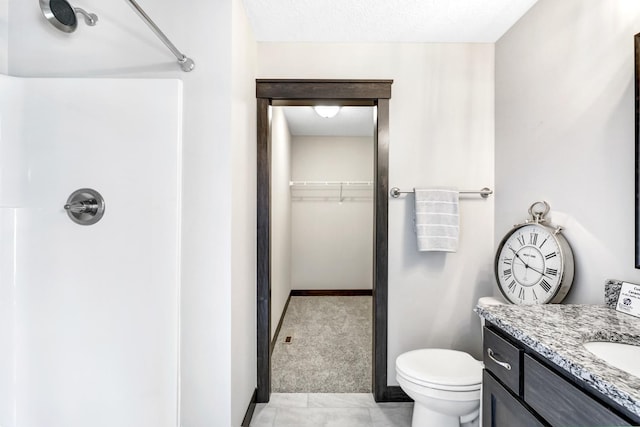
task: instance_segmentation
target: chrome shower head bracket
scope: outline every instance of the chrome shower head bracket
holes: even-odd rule
[[[105,210],[105,202],[102,196],[96,190],[84,188],[75,191],[70,195],[64,207],[70,219],[74,222],[81,225],[91,225],[96,223],[103,217]]]
[[[98,20],[98,18],[96,14],[87,12],[83,9],[78,7],[73,8],[73,9],[76,14],[81,14],[84,18],[86,25],[91,26],[95,26]]]
[[[82,15],[86,24],[89,26],[95,26],[98,20],[97,14],[87,12],[81,8],[74,8],[65,0],[39,0],[40,6],[43,14],[48,21],[56,28],[64,32],[70,33],[75,31],[77,27],[77,21],[76,14]]]

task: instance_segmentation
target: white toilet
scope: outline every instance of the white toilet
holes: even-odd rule
[[[415,401],[412,419],[412,427],[446,427],[475,426],[479,425],[479,412],[480,406],[483,364],[466,353],[454,350],[442,349],[420,349],[401,354],[396,360],[396,379],[405,393]],[[479,305],[503,304],[502,299],[486,297],[479,300]]]
[[[401,355],[396,359],[396,379],[405,393],[415,401],[412,419],[412,427],[460,427],[461,423],[468,423],[478,419],[480,400],[480,392],[482,380],[482,364],[467,353],[453,350],[441,349],[421,349],[408,352]]]

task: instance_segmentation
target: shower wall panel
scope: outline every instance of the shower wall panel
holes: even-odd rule
[[[23,92],[25,79],[13,78],[0,74],[0,207],[4,209],[18,208],[25,205],[24,200],[27,186],[28,168],[26,161],[26,154],[24,145],[20,143],[22,130],[26,127],[24,109],[24,99]]]
[[[15,387],[14,382],[15,354],[15,288],[14,273],[15,213],[15,209],[0,208],[0,349],[0,426],[14,426],[14,405]]]
[[[20,147],[26,167],[17,183],[23,186],[19,207],[15,210],[15,359],[13,399],[15,421],[0,419],[0,425],[23,427],[165,427],[177,426],[179,342],[179,237],[182,88],[177,80],[53,79],[17,79],[22,87],[22,106],[17,139],[10,142]],[[85,186],[99,191],[106,200],[105,216],[92,226],[78,225],[70,220],[62,207],[70,193]],[[2,164],[11,163],[11,158],[1,158]]]
[[[15,400],[15,384],[14,379],[16,358],[15,321],[16,316],[15,305],[16,300],[15,279],[15,255],[16,197],[17,191],[9,188],[12,183],[16,183],[18,176],[17,171],[21,162],[20,146],[16,144],[12,145],[8,142],[14,139],[17,133],[15,127],[10,125],[16,123],[20,99],[19,95],[20,87],[17,80],[0,75],[0,349],[0,426],[15,426],[14,404]]]

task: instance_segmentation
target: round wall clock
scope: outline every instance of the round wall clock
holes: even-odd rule
[[[574,260],[571,248],[561,232],[563,228],[547,225],[545,217],[550,208],[547,202],[535,202],[528,210],[532,218],[524,223],[517,225],[507,233],[500,243],[495,258],[494,270],[499,289],[506,299],[515,304],[533,304],[560,303],[566,296],[572,284],[574,275]]]

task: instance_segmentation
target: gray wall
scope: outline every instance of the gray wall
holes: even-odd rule
[[[575,281],[567,301],[573,303],[603,303],[603,283],[609,278],[640,282],[640,271],[634,269],[634,52],[633,35],[640,31],[640,2],[632,0],[541,0],[496,44],[496,194],[495,243],[515,224],[527,218],[527,207],[536,200],[547,200],[551,206],[553,223],[566,227],[564,233],[573,248],[577,267]]]
[[[258,43],[258,77],[283,78],[394,79],[390,104],[390,185],[407,190],[422,186],[453,186],[462,189],[477,189],[494,186],[494,46],[490,44],[338,44]],[[395,384],[395,357],[411,349],[430,347],[452,348],[469,351],[480,358],[480,321],[472,310],[479,296],[492,294],[495,286],[492,272],[494,197],[484,200],[478,196],[464,197],[461,203],[461,238],[459,251],[453,254],[417,252],[413,221],[413,196],[389,200],[389,384]]]
[[[293,289],[371,289],[373,265],[373,188],[354,190],[343,187],[344,202],[340,203],[340,186],[332,186],[325,190],[293,190],[291,225],[292,248],[291,281]],[[373,181],[374,144],[373,137],[313,136],[294,136],[292,144],[292,181]]]
[[[272,107],[272,120],[271,125],[272,151],[271,164],[272,168],[271,195],[271,321],[271,334],[272,338],[283,312],[284,307],[291,291],[292,235],[291,219],[292,213],[290,184],[291,176],[291,136],[285,116],[281,107]]]

